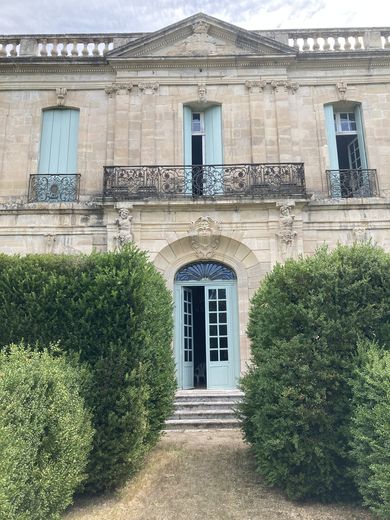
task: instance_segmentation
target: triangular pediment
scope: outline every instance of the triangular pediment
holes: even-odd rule
[[[292,48],[284,44],[250,31],[238,27],[201,13],[199,13],[167,27],[147,35],[111,51],[107,54],[107,58],[156,57],[160,56],[179,57],[251,55],[279,55],[283,56],[294,55],[296,51]]]

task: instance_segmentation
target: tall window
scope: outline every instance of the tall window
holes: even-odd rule
[[[184,163],[187,167],[185,170],[185,192],[194,196],[207,195],[212,195],[223,192],[223,170],[221,166],[223,162],[222,133],[222,127],[221,106],[216,105],[207,108],[201,111],[192,108],[188,106],[184,106]]]
[[[73,174],[77,172],[77,149],[78,141],[79,109],[51,109],[43,111],[38,174]]]
[[[341,102],[333,104],[325,105],[325,114],[330,167],[329,176],[331,195],[334,197],[343,197],[364,196],[368,190],[367,163],[361,109],[361,105],[345,102]]]
[[[79,175],[76,174],[77,168],[78,131],[79,121],[79,110],[65,108],[43,110],[42,117],[41,137],[38,170],[38,175],[33,177],[33,190],[35,199],[39,201],[52,202],[64,202],[77,200],[79,188]]]

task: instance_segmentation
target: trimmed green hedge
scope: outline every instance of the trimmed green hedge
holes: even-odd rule
[[[131,245],[118,252],[80,256],[29,255],[25,257],[0,256],[0,345],[23,340],[27,343],[44,345],[57,340],[64,351],[78,353],[81,361],[89,364],[93,374],[92,390],[86,397],[87,404],[93,411],[93,424],[96,431],[90,465],[87,486],[90,491],[110,490],[123,483],[139,466],[144,454],[156,441],[167,417],[171,412],[175,389],[174,359],[171,346],[172,330],[172,308],[171,297],[162,277],[142,252]]]
[[[351,430],[352,434],[352,456],[355,463],[353,474],[364,504],[369,506],[380,518],[386,519],[390,518],[390,352],[381,351],[375,343],[362,343],[359,348],[360,362],[359,366],[356,370],[353,382],[353,409]]]
[[[351,389],[349,380],[353,372],[358,338],[374,338],[384,344],[390,344],[390,256],[380,249],[368,244],[358,244],[352,247],[340,246],[330,253],[324,247],[311,257],[276,266],[263,282],[252,301],[248,331],[252,347],[252,368],[241,381],[245,396],[240,410],[245,437],[253,446],[258,469],[269,484],[280,486],[292,498],[313,497],[322,500],[332,500],[354,495],[356,491],[350,471],[351,461],[349,452],[351,405]]]
[[[80,392],[80,386],[87,373],[69,364],[63,357],[54,358],[47,351],[37,352],[14,345],[0,353],[0,518],[10,520],[56,520],[72,501],[73,494],[86,476],[85,472],[92,441],[93,433],[90,414],[86,410]]]

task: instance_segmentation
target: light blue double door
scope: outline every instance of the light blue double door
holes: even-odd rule
[[[223,281],[219,282],[211,281],[193,282],[176,282],[176,359],[178,384],[179,388],[189,389],[194,387],[212,389],[231,389],[236,387],[239,374],[239,354],[236,283],[232,281]]]

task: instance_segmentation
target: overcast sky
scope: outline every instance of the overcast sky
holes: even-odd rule
[[[0,0],[0,34],[111,32],[150,32],[164,27],[201,11],[212,16],[248,29],[347,27],[390,26],[390,0],[203,0],[40,0]]]

